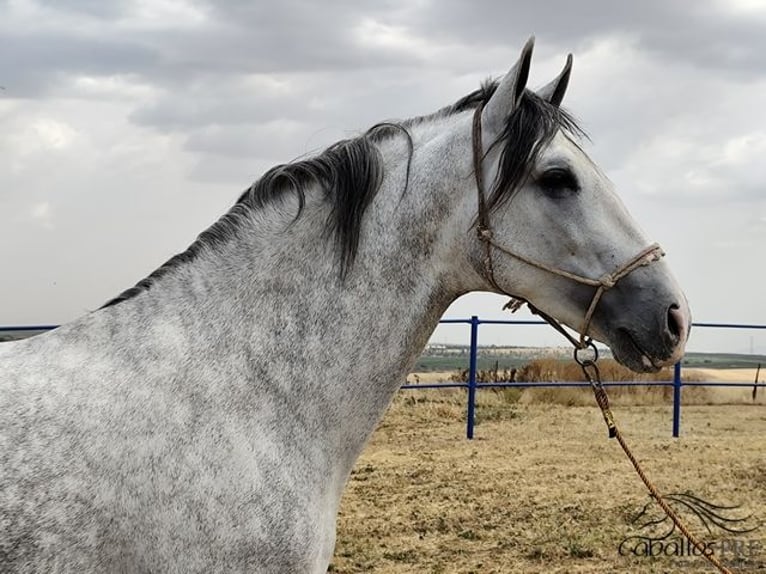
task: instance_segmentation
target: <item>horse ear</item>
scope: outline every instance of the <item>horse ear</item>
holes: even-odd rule
[[[567,56],[566,63],[561,73],[552,81],[537,92],[542,99],[546,100],[556,107],[560,106],[566,92],[570,78],[573,59],[572,53]]]
[[[526,43],[517,62],[500,82],[496,90],[485,106],[483,112],[483,123],[491,131],[498,133],[502,131],[506,119],[518,106],[525,89],[529,74],[534,41],[533,35]]]

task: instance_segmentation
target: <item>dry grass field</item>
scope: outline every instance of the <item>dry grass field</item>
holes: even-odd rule
[[[465,440],[465,394],[464,390],[401,391],[395,400],[354,469],[341,505],[336,552],[330,571],[337,573],[670,573],[715,571],[701,557],[677,556],[678,534],[672,533],[661,548],[672,555],[652,558],[618,551],[621,542],[630,535],[650,534],[642,525],[647,519],[633,520],[650,499],[616,442],[608,439],[601,415],[587,390],[541,389],[532,392],[482,390],[478,394],[476,440]],[[733,526],[753,532],[730,535],[712,525],[710,534],[693,514],[682,509],[693,531],[715,544],[714,551],[728,562],[736,573],[766,573],[766,405],[750,404],[749,391],[726,393],[727,389],[684,389],[685,397],[694,404],[682,408],[682,438],[671,438],[671,408],[659,388],[648,398],[635,392],[615,397],[615,415],[625,437],[659,489],[665,493],[691,493],[715,504],[740,506],[722,513],[733,518],[749,518]],[[660,523],[650,535],[669,530]],[[661,516],[650,507],[651,517]]]

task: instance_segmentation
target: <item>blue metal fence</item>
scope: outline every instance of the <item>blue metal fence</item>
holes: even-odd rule
[[[479,348],[479,325],[546,325],[542,320],[483,320],[476,316],[467,319],[453,318],[441,319],[440,324],[470,324],[470,342],[468,382],[441,382],[426,384],[405,384],[401,388],[407,390],[458,388],[465,388],[467,392],[466,437],[471,440],[474,436],[476,401],[476,391],[484,388],[589,387],[588,382],[514,382],[510,381],[482,383],[477,381],[477,364]],[[678,437],[680,433],[681,406],[682,390],[683,386],[730,387],[753,387],[755,383],[683,382],[682,365],[679,361],[674,368],[673,381],[633,381],[605,382],[604,387],[635,386],[673,386],[673,410],[672,433],[673,437]],[[766,325],[748,324],[736,324],[695,322],[691,326],[698,328],[766,330]],[[31,326],[0,326],[0,331],[27,335],[31,335],[56,328],[56,325],[33,325]]]
[[[468,382],[461,383],[404,384],[401,389],[467,388],[466,437],[471,440],[474,435],[476,400],[476,391],[483,388],[586,387],[591,385],[586,382],[501,382],[479,383],[477,379],[478,335],[479,326],[483,324],[508,325],[546,325],[544,321],[532,320],[483,320],[474,315],[469,319],[444,319],[439,322],[444,324],[462,323],[471,325]],[[604,387],[635,386],[673,386],[673,410],[672,433],[673,437],[678,437],[680,433],[681,406],[682,390],[683,386],[707,386],[712,387],[723,386],[732,388],[741,387],[753,387],[755,383],[684,382],[682,375],[682,363],[675,363],[673,381],[633,381],[605,382]],[[696,322],[691,325],[695,328],[740,329],[766,330],[766,325],[713,323]]]

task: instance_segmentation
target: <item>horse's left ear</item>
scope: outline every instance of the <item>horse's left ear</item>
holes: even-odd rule
[[[534,42],[534,37],[530,37],[526,43],[517,62],[500,82],[495,91],[484,107],[482,114],[482,122],[486,131],[497,134],[501,133],[505,125],[505,121],[512,112],[517,108],[525,90],[528,79]]]
[[[546,100],[556,107],[560,106],[565,94],[570,78],[573,60],[572,54],[568,54],[565,66],[560,74],[552,81],[537,92],[542,99]]]

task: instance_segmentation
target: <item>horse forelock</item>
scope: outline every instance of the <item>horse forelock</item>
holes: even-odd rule
[[[289,193],[298,198],[297,220],[304,210],[307,189],[319,187],[330,207],[326,230],[335,240],[341,278],[352,267],[357,253],[363,218],[381,185],[384,173],[383,161],[376,144],[402,134],[406,137],[409,153],[404,192],[407,188],[413,144],[410,128],[475,109],[489,100],[497,89],[498,81],[486,81],[476,90],[435,113],[398,122],[386,122],[375,125],[360,136],[335,143],[316,156],[273,167],[242,193],[231,209],[209,228],[200,234],[187,250],[174,256],[144,279],[106,303],[102,308],[122,302],[150,289],[156,281],[174,269],[192,261],[204,250],[222,245],[238,234],[251,211],[260,210]],[[500,167],[488,198],[488,207],[492,210],[504,204],[524,182],[541,151],[560,129],[578,138],[586,135],[567,111],[551,104],[527,89],[517,109],[507,118],[504,130],[492,146],[501,146]]]
[[[491,211],[505,204],[525,182],[543,150],[560,130],[575,140],[588,137],[569,112],[548,102],[530,90],[525,90],[518,107],[508,117],[503,130],[492,146],[501,146],[500,157],[500,166],[488,197],[488,207]]]

